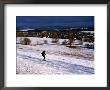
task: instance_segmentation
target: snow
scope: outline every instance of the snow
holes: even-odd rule
[[[19,31],[26,31],[33,30],[35,29],[23,29],[21,30]]]
[[[80,31],[83,32],[89,33],[93,34],[95,32],[93,31]]]
[[[44,39],[45,41],[46,39],[48,44],[55,44],[53,43],[52,43],[52,39],[50,38],[42,37],[44,38],[34,37],[29,37],[31,41],[31,45],[42,44],[44,44]],[[22,40],[27,37],[17,37],[17,43],[20,43],[20,40]],[[64,40],[68,41],[68,39],[60,39],[59,41],[59,45],[60,43],[61,45]]]
[[[76,40],[75,39],[74,44],[78,45],[82,44],[81,40]]]
[[[51,38],[43,38],[31,37],[27,37],[29,38],[33,41],[31,42],[35,44],[33,45],[34,44],[29,45],[25,45],[17,44],[17,57],[16,61],[17,65],[16,72],[18,74],[94,74],[94,51],[93,49],[81,48],[77,48],[73,49],[69,48],[64,45],[56,44],[52,44],[51,42]],[[46,52],[46,61],[44,61],[42,55],[41,57],[41,53],[44,49]],[[44,40],[47,40],[48,42],[48,44],[43,44]],[[17,42],[19,42],[20,38],[21,37],[17,37]],[[59,40],[60,42],[64,40]],[[39,42],[40,44],[37,43]]]

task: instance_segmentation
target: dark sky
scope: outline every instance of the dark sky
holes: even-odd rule
[[[84,27],[82,26],[87,27],[94,27],[94,16],[16,16],[16,26],[18,27],[33,28],[45,26],[67,26],[80,27]]]

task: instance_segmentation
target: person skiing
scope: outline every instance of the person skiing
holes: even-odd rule
[[[44,51],[41,53],[44,58],[45,62],[46,61],[45,58],[45,54],[46,56],[45,51]]]

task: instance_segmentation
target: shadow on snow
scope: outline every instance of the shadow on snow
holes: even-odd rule
[[[94,74],[94,68],[82,66],[82,65],[73,64],[61,61],[55,60],[50,61],[48,58],[47,61],[43,61],[45,60],[39,58],[33,57],[27,55],[17,54],[19,56],[24,59],[27,59],[37,63],[38,64],[44,64],[49,67],[56,68],[54,69],[60,70],[60,68],[61,68],[66,71],[73,73],[74,73],[74,71],[86,72],[88,74]]]

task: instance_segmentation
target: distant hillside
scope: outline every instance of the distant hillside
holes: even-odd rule
[[[42,31],[62,31],[60,32],[65,31],[94,31],[94,28],[92,27],[76,27],[62,26],[50,26],[48,27],[41,27],[30,29],[25,28],[21,27],[16,27],[16,30],[19,31],[31,31],[35,32]]]

